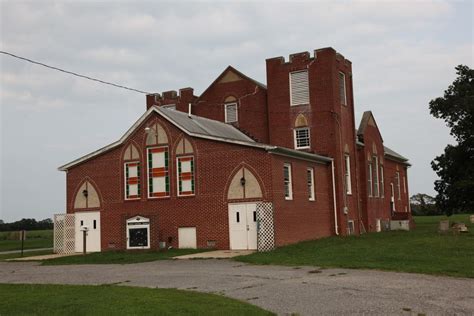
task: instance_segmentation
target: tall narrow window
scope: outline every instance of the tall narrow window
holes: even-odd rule
[[[284,183],[285,199],[288,200],[292,200],[292,184],[291,165],[289,164],[284,164]]]
[[[312,168],[308,168],[307,171],[307,184],[308,194],[308,198],[310,201],[314,201],[315,199],[314,179],[314,169]]]
[[[400,179],[400,175],[398,171],[396,173],[396,180],[397,190],[397,194],[398,200],[401,200],[401,194]]]
[[[374,176],[373,181],[374,191],[373,193],[375,197],[379,197],[380,196],[379,187],[379,170],[378,157],[374,155],[373,158],[374,165],[374,169],[373,176]]]
[[[348,194],[352,194],[351,175],[350,161],[350,157],[347,153],[347,155],[345,155],[345,177],[346,193]]]
[[[125,162],[125,199],[129,200],[134,199],[140,199],[140,162]]]
[[[124,196],[125,200],[140,199],[141,193],[141,183],[140,179],[141,177],[140,158],[139,151],[134,144],[130,144],[125,150],[123,154],[124,168]]]
[[[371,197],[373,196],[373,186],[372,181],[373,173],[372,166],[372,162],[369,162],[368,165],[368,196]]]
[[[195,163],[194,150],[192,145],[190,141],[186,138],[182,138],[176,146],[175,150],[177,166],[177,192],[178,196],[190,196],[195,195]]]
[[[309,104],[309,93],[308,74],[308,70],[300,71],[290,73],[290,105],[292,106],[305,104]]]
[[[403,182],[404,194],[408,193],[407,192],[406,188],[407,188],[406,182],[406,178],[407,177],[403,176]]]
[[[158,147],[147,148],[148,165],[148,195],[150,198],[155,197],[166,197],[170,195],[169,162],[169,155],[167,146],[162,146]]]
[[[178,169],[177,167],[178,177],[178,196],[194,195],[195,190],[194,187],[194,156],[185,156],[183,157],[177,157],[177,163]]]
[[[339,72],[339,92],[340,96],[341,104],[346,105],[347,105],[347,101],[346,88],[345,74],[341,72]]]
[[[298,149],[306,149],[310,148],[310,135],[309,128],[307,127],[301,127],[299,128],[295,128],[294,131],[295,148]]]
[[[237,103],[228,103],[230,104],[225,104],[225,122],[227,123],[231,123],[238,122],[238,116]]]
[[[384,184],[384,172],[383,165],[381,165],[380,168],[380,193],[382,194],[380,194],[383,199],[384,196],[385,187]]]

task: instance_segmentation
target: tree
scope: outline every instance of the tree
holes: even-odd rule
[[[413,215],[440,215],[441,213],[439,209],[437,207],[435,203],[435,198],[429,195],[421,193],[420,193],[413,195],[410,199],[410,205]]]
[[[430,112],[434,117],[444,119],[450,129],[450,133],[456,141],[457,145],[447,145],[443,154],[435,158],[430,164],[440,179],[435,181],[435,189],[438,193],[435,199],[439,208],[445,212],[448,216],[454,213],[462,213],[469,212],[474,210],[474,71],[467,66],[460,65],[456,67],[458,77],[455,80],[444,93],[444,96],[431,100],[429,104]]]

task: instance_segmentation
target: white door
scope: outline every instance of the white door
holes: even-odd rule
[[[249,249],[257,249],[257,238],[256,203],[247,203],[245,204],[229,204],[229,227],[230,249],[234,250]]]
[[[100,221],[100,212],[75,212],[75,252],[83,252],[83,230],[87,227],[86,240],[86,252],[101,252],[101,244]]]
[[[194,227],[181,227],[179,228],[178,229],[178,246],[180,249],[187,248],[196,249],[197,247],[196,228]]]

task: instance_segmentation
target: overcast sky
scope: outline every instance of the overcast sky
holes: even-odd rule
[[[473,67],[473,2],[351,2],[347,1],[283,3],[255,2],[170,2],[10,1],[1,0],[1,16],[0,45],[2,50],[77,72],[150,92],[159,92],[191,86],[198,95],[230,64],[258,81],[265,82],[265,59],[330,46],[352,61],[357,125],[364,110],[372,110],[387,146],[410,158],[413,167],[409,169],[410,194],[421,192],[432,194],[435,177],[429,163],[452,140],[443,121],[430,117],[428,102],[441,94],[455,78],[455,66],[461,63]],[[10,221],[28,217],[42,219],[65,211],[65,173],[57,171],[57,167],[118,139],[145,110],[145,95],[107,86],[54,71],[0,54],[1,152],[0,220]]]

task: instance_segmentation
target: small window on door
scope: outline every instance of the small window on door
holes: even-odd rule
[[[80,226],[84,226],[84,223],[82,219],[80,222]]]
[[[236,212],[236,222],[239,223],[240,221],[240,212]]]
[[[257,212],[255,211],[253,211],[253,221],[256,222],[257,222]]]
[[[93,220],[93,229],[96,229],[96,220]]]

